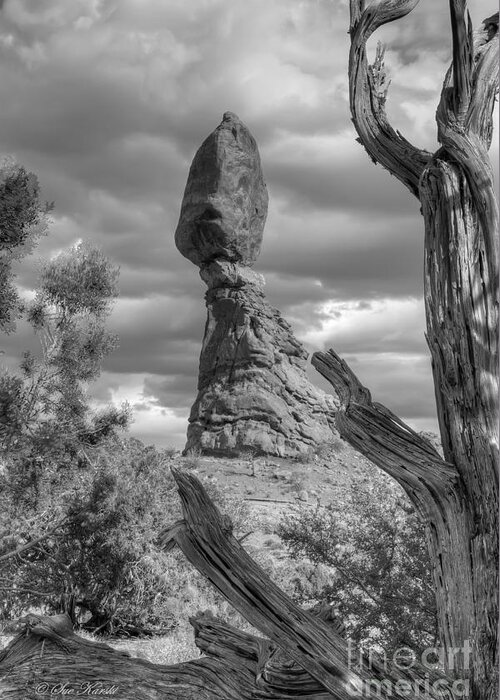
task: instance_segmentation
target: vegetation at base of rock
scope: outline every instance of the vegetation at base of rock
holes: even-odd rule
[[[316,594],[320,600],[327,601],[334,606],[346,626],[347,633],[358,644],[391,654],[395,649],[404,646],[422,650],[436,643],[437,627],[434,592],[423,524],[405,494],[394,481],[382,474],[373,473],[369,483],[351,485],[342,513],[335,504],[315,508],[301,507],[282,519],[278,532],[292,557],[306,556],[312,563],[331,566],[332,574],[329,580]],[[303,603],[309,603],[309,590],[302,590],[298,582],[295,597]]]
[[[420,689],[423,679],[438,679],[426,687],[425,695],[431,699],[461,697],[455,683],[469,687],[472,699],[491,700],[497,697],[498,665],[498,439],[498,249],[496,236],[498,216],[492,172],[487,157],[492,128],[491,119],[498,81],[497,60],[498,13],[487,19],[474,37],[465,1],[450,0],[453,58],[437,112],[439,148],[434,155],[414,147],[390,126],[385,110],[387,87],[382,48],[378,48],[373,66],[367,65],[366,44],[374,30],[409,13],[419,0],[390,0],[365,6],[364,0],[350,0],[350,100],[353,122],[370,157],[398,177],[421,202],[425,225],[425,294],[428,331],[444,457],[426,440],[386,407],[375,401],[346,363],[332,350],[314,355],[314,366],[332,383],[341,399],[335,422],[342,437],[399,482],[426,523],[427,542],[432,565],[439,633],[445,660],[444,672],[417,661],[407,668],[395,663],[388,673],[381,666],[352,668],[348,662],[348,647],[340,625],[329,607],[322,616],[296,606],[248,555],[191,470],[173,470],[183,506],[183,519],[163,529],[158,542],[168,551],[176,545],[224,596],[268,637],[268,641],[244,635],[209,618],[194,620],[200,648],[213,657],[164,670],[144,666],[75,642],[67,618],[37,619],[0,659],[16,698],[22,697],[34,665],[46,676],[67,680],[75,667],[85,672],[119,673],[129,697],[177,697],[180,687],[186,700],[200,696],[200,680],[206,698],[240,700],[264,694],[276,698],[302,691],[311,698],[330,696],[346,700],[362,687],[367,697],[381,696],[372,680],[391,681],[400,696]],[[350,580],[369,598],[382,595],[373,579],[396,560],[395,576],[413,561],[395,559],[395,534],[388,526],[398,513],[389,510],[383,532],[386,559],[369,570],[372,580],[352,580],[352,559]],[[64,656],[54,639],[71,641],[76,665],[71,669],[51,662]],[[412,595],[423,608],[423,589],[406,592],[405,612]],[[339,550],[330,559],[339,571],[347,562]],[[137,680],[147,677],[147,686],[138,687]],[[455,656],[457,642],[465,647]]]
[[[4,600],[2,615],[5,620],[17,618],[32,607],[51,613],[65,609],[73,614],[74,621],[85,629],[103,634],[159,634],[176,628],[181,618],[207,607],[231,620],[240,619],[210,586],[177,552],[165,554],[154,543],[166,519],[173,521],[179,517],[179,503],[168,465],[170,459],[164,453],[133,438],[114,437],[105,441],[94,451],[91,465],[77,466],[66,476],[64,489],[53,488],[46,482],[43,512],[34,506],[22,517],[3,480],[0,499],[4,508],[0,558],[27,545],[27,550],[0,562],[0,587]],[[208,485],[210,494],[233,522],[235,531],[242,534],[249,521],[249,513],[245,503],[213,485]],[[40,542],[31,546],[39,536],[49,533],[55,520],[60,526]]]

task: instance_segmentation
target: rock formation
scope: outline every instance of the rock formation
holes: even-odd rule
[[[331,440],[334,399],[311,384],[305,375],[307,353],[279,312],[269,305],[263,292],[264,278],[251,269],[260,251],[268,200],[256,142],[245,125],[234,114],[226,112],[221,123],[200,147],[192,163],[184,195],[175,241],[180,252],[200,268],[200,275],[208,287],[206,302],[208,313],[200,360],[198,394],[190,414],[186,449],[199,448],[206,454],[234,455],[252,447],[257,453],[292,456],[307,452],[315,444]]]

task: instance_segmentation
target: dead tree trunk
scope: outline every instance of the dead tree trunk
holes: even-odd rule
[[[400,482],[428,524],[429,549],[433,565],[441,640],[447,650],[471,646],[470,670],[465,656],[452,655],[455,674],[470,678],[470,697],[474,700],[497,698],[498,638],[498,212],[491,167],[487,155],[492,133],[492,115],[498,80],[498,13],[483,22],[481,29],[473,36],[465,0],[450,0],[454,60],[445,79],[437,115],[439,149],[434,155],[414,147],[389,125],[384,108],[387,92],[382,47],[378,47],[374,65],[367,65],[366,42],[376,29],[409,13],[419,0],[388,0],[365,7],[365,0],[351,0],[351,49],[349,61],[351,114],[360,139],[371,158],[401,180],[421,202],[425,228],[425,294],[428,342],[431,355],[444,461],[426,443],[385,408],[375,403],[336,353],[317,353],[312,362],[333,384],[345,403],[336,421],[342,436]]]

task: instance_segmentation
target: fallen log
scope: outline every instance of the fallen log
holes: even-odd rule
[[[140,658],[132,658],[127,652],[115,650],[107,644],[90,641],[74,633],[68,616],[64,614],[48,617],[31,616],[32,621],[22,633],[18,635],[0,655],[0,697],[4,700],[23,700],[58,695],[115,697],[124,700],[151,700],[161,698],[167,700],[245,700],[258,697],[271,699],[284,696],[257,687],[257,669],[259,656],[265,647],[264,641],[228,628],[222,634],[220,622],[216,628],[220,640],[211,651],[210,647],[214,639],[213,618],[200,616],[192,620],[196,637],[200,639],[199,645],[206,655],[199,659],[170,666],[157,665]],[[327,697],[323,692],[316,700]],[[226,646],[220,642],[227,638]]]
[[[170,666],[154,664],[141,658],[133,658],[125,651],[117,650],[104,643],[93,642],[74,634],[69,617],[65,614],[48,617],[31,615],[25,628],[0,655],[0,691],[2,699],[15,700],[55,695],[98,696],[143,700],[158,698],[227,700],[304,698],[303,700],[330,700],[333,696],[322,688],[309,674],[290,660],[280,658],[278,646],[267,640],[235,629],[206,612],[191,618],[196,645],[205,656],[199,659]]]

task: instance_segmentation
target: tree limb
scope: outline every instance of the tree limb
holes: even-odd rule
[[[343,406],[336,415],[336,425],[342,437],[349,443],[399,482],[422,514],[429,515],[429,503],[435,502],[436,498],[445,501],[454,489],[459,479],[454,466],[444,461],[429,441],[414,431],[383,405],[372,401],[370,392],[360,382],[349,367],[331,348],[327,353],[317,352],[312,355],[311,363],[333,386]]]
[[[230,522],[219,513],[199,481],[193,475],[173,470],[181,498],[185,520],[160,535],[160,544],[167,546],[174,540],[189,559],[249,621],[271,635],[272,641],[248,635],[204,616],[195,618],[196,644],[207,656],[201,659],[167,667],[128,657],[102,644],[89,642],[74,635],[68,615],[48,617],[29,616],[26,632],[18,636],[0,655],[0,690],[5,700],[21,700],[31,688],[68,686],[77,689],[82,680],[89,680],[105,687],[116,686],[124,700],[152,700],[159,697],[175,700],[284,700],[303,697],[312,700],[349,700],[353,697],[380,698],[406,698],[410,687],[419,695],[423,683],[425,700],[457,700],[450,680],[438,673],[417,665],[410,670],[393,671],[374,660],[365,658],[361,668],[352,669],[347,651],[347,642],[330,608],[307,612],[293,604],[266,576],[232,536]]]
[[[60,520],[51,528],[39,537],[29,542],[22,546],[17,549],[0,556],[0,563],[8,560],[20,555],[26,551],[31,549],[36,546],[41,542],[45,540],[57,531],[65,522],[69,520],[69,516],[66,516]]]
[[[438,138],[444,149],[445,154],[461,166],[477,210],[485,242],[486,260],[492,280],[497,280],[498,260],[498,207],[493,172],[487,153],[491,143],[493,127],[492,121],[495,98],[498,91],[498,13],[484,20],[474,42],[469,19],[465,21],[465,0],[450,0],[451,19],[453,35],[453,62],[445,78],[437,112]]]
[[[473,37],[472,24],[466,0],[449,0],[452,35],[452,61],[454,81],[452,93],[453,99],[453,109],[458,120],[463,120],[470,102],[472,80],[473,58]]]
[[[369,38],[378,27],[401,18],[413,10],[420,0],[384,0],[377,4],[371,3],[365,8],[364,0],[350,0],[351,19],[350,24],[351,46],[349,58],[349,83],[351,116],[360,141],[374,162],[379,162],[409,188],[412,193],[418,197],[418,185],[420,177],[431,156],[427,151],[416,148],[390,126],[385,110],[385,103],[388,89],[383,61],[384,51],[380,44],[377,50],[376,58],[373,66],[367,65],[366,44]]]
[[[58,689],[63,689],[68,695],[118,697],[122,700],[229,700],[252,700],[257,697],[255,679],[256,656],[245,663],[236,663],[236,653],[228,659],[207,657],[182,664],[167,666],[157,665],[143,659],[134,659],[126,652],[118,651],[103,643],[91,642],[75,634],[68,616],[64,614],[50,617],[30,616],[25,630],[15,638],[5,650],[0,651],[0,694],[3,700],[23,700],[28,697],[58,694]],[[282,696],[269,694],[262,696],[277,700]],[[252,649],[251,642],[247,642],[247,648]]]

